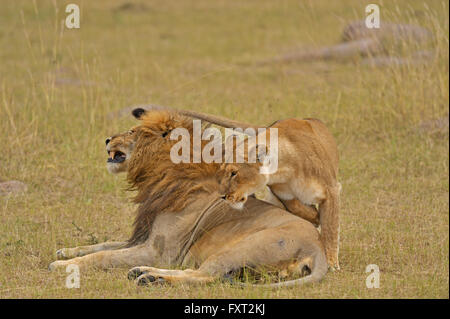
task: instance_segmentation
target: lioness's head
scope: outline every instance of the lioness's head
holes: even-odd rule
[[[224,194],[224,198],[230,206],[236,209],[242,209],[248,197],[264,187],[267,181],[265,176],[261,174],[259,170],[260,166],[258,163],[240,163],[238,164],[223,164],[220,169],[218,174],[220,181],[221,192]]]
[[[110,173],[115,174],[122,172],[126,172],[128,167],[128,162],[130,158],[135,145],[136,139],[136,131],[134,127],[128,131],[123,133],[117,134],[107,138],[105,142],[106,144],[106,150],[108,154],[107,164],[107,168]]]

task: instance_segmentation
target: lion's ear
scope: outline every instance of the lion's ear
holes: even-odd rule
[[[141,118],[144,113],[145,115],[146,110],[142,108],[137,108],[132,111],[132,115],[137,119],[140,119]]]

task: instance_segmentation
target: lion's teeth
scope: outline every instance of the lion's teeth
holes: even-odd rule
[[[115,152],[113,151],[111,151],[110,154],[110,158],[114,159]]]

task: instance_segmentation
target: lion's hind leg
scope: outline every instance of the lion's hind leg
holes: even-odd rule
[[[286,267],[277,267],[287,261],[300,260],[292,265],[291,270],[301,275],[300,271],[308,269],[300,265],[308,265],[309,269],[313,268],[310,264],[308,257],[322,254],[325,261],[325,255],[322,250],[320,241],[297,235],[308,230],[300,227],[295,223],[290,223],[274,228],[262,230],[250,234],[239,241],[225,246],[218,252],[210,256],[195,270],[190,269],[182,270],[169,270],[150,267],[138,267],[131,269],[128,275],[130,280],[136,278],[136,284],[143,285],[154,283],[164,283],[177,284],[181,283],[192,284],[202,284],[209,283],[224,277],[237,270],[247,267],[255,268],[268,266],[273,268],[274,266],[280,271]],[[325,273],[321,272],[313,278],[318,281]],[[316,231],[311,225],[311,230]],[[325,268],[326,273],[326,261]]]

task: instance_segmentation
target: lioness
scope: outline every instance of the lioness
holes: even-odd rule
[[[278,121],[269,127],[278,128],[278,169],[275,173],[260,176],[259,171],[260,163],[253,163],[240,164],[239,172],[246,177],[241,178],[236,177],[227,198],[235,207],[243,204],[248,196],[265,185],[269,185],[271,190],[283,203],[290,212],[321,226],[321,236],[326,252],[328,264],[331,269],[339,269],[338,255],[339,251],[339,201],[341,185],[337,180],[338,172],[338,152],[336,143],[332,135],[324,124],[318,119],[287,119]],[[211,115],[187,110],[173,110],[180,114],[197,118],[225,127],[246,129],[251,127],[257,131],[257,126]],[[161,106],[149,105],[145,109],[165,109]],[[140,112],[145,112],[142,107]],[[317,213],[316,206],[320,209]]]
[[[135,267],[129,271],[129,278],[135,278],[138,284],[163,281],[171,283],[208,283],[246,266],[255,267],[271,267],[286,275],[299,275],[309,268],[310,274],[305,277],[268,285],[274,287],[300,284],[318,281],[323,278],[327,271],[326,258],[318,232],[312,224],[283,210],[253,198],[248,200],[243,211],[233,210],[223,199],[220,191],[224,177],[219,175],[219,164],[173,164],[170,158],[170,150],[176,142],[169,139],[169,132],[177,127],[185,127],[192,134],[192,121],[177,114],[165,112],[149,112],[140,116],[141,124],[128,132],[114,136],[106,141],[109,157],[107,165],[110,172],[115,173],[126,170],[129,183],[138,192],[134,200],[139,205],[132,235],[128,242],[107,243],[59,250],[57,257],[73,259],[56,261],[49,265],[51,270],[73,264],[83,267]],[[194,267],[198,269],[170,270],[153,267],[172,267],[181,265]]]

